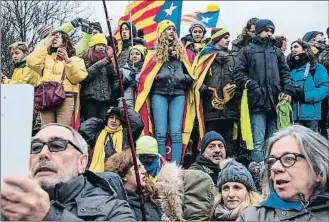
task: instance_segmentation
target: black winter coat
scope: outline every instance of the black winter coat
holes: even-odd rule
[[[152,88],[153,92],[153,94],[158,94],[168,96],[175,96],[184,95],[184,91],[190,87],[192,82],[192,78],[188,75],[186,70],[184,64],[175,58],[170,58],[169,61],[165,62],[162,66],[154,80]]]
[[[116,193],[106,180],[87,170],[83,175],[78,176],[65,183],[60,183],[56,185],[49,212],[44,220],[47,221],[74,221],[78,220],[97,221],[108,221],[113,220],[117,221],[128,220],[134,220],[133,214],[127,202],[119,199]]]
[[[207,87],[217,88],[217,96],[220,98],[224,98],[223,91],[224,86],[229,83],[234,85],[234,77],[233,72],[235,61],[234,57],[228,53],[220,50],[216,56],[211,66],[206,75],[202,88],[206,86]],[[210,121],[220,119],[237,119],[238,115],[237,98],[239,97],[237,93],[233,98],[226,103],[223,110],[219,110],[213,107],[211,102],[212,100],[212,96],[202,97],[203,103],[204,117],[205,121]]]
[[[250,112],[267,111],[275,111],[275,108],[278,102],[278,97],[281,91],[291,96],[294,94],[294,90],[291,77],[289,71],[284,55],[275,45],[276,41],[274,39],[266,40],[256,36],[251,44],[241,49],[236,59],[234,74],[235,81],[239,87],[244,88],[248,80],[250,80],[250,84],[247,84],[248,92],[248,103]]]
[[[94,147],[99,136],[101,132],[104,128],[105,124],[104,120],[93,117],[83,122],[80,127],[79,132],[86,141],[89,146]],[[136,141],[141,134],[144,127],[144,124],[139,114],[133,110],[128,109],[128,117],[130,121],[134,141]],[[120,120],[123,125],[123,149],[131,147],[130,146],[128,131],[127,127],[124,120]],[[105,160],[116,152],[113,146],[112,138],[110,137],[108,141],[105,145]],[[92,159],[92,155],[89,156],[90,160]]]
[[[84,100],[108,101],[111,101],[113,96],[112,88],[114,83],[117,78],[116,71],[115,73],[114,67],[111,61],[106,64],[102,61],[98,61],[88,67],[87,72],[88,70],[88,77],[81,82],[81,86],[80,97]]]
[[[153,203],[151,201],[149,198],[150,197],[145,197],[144,200],[144,205],[146,216],[146,220],[149,221],[161,221],[161,217],[162,213],[161,209]],[[129,205],[134,214],[136,220],[139,221],[143,221],[140,205],[139,195],[136,192],[129,190],[126,189],[128,200]]]

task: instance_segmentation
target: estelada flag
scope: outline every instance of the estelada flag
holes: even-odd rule
[[[144,124],[143,135],[150,135],[154,136],[154,128],[152,114],[151,110],[150,95],[151,89],[155,78],[163,64],[163,62],[157,62],[155,58],[155,50],[149,50],[144,62],[144,64],[140,74],[140,76],[135,107],[135,111],[139,113],[141,117]],[[183,157],[187,147],[193,127],[193,123],[195,116],[195,105],[193,91],[191,87],[190,89],[185,92],[185,100],[184,113],[182,125],[182,133],[183,153],[182,157]],[[190,63],[186,55],[182,61],[186,69],[193,80],[195,80]]]

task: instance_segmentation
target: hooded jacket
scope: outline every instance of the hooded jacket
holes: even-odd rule
[[[134,220],[133,214],[127,202],[119,199],[116,193],[106,180],[87,170],[83,175],[78,176],[65,183],[60,183],[56,185],[53,198],[52,198],[49,212],[44,220],[47,221],[61,221],[65,220],[72,221],[78,220],[107,221],[114,220],[118,221],[127,220]]]
[[[234,77],[235,81],[239,87],[243,88],[248,87],[248,100],[249,110],[252,112],[274,111],[278,102],[279,94],[282,92],[292,96],[295,92],[293,87],[291,78],[284,54],[275,46],[276,42],[274,38],[261,38],[258,36],[254,36],[251,44],[241,49],[237,57],[234,72]],[[249,80],[249,83],[246,85]]]
[[[211,178],[204,172],[196,170],[182,170],[181,168],[177,167],[175,163],[166,163],[162,168],[158,176],[158,179],[156,183],[156,189],[159,194],[161,206],[164,212],[163,220],[168,220],[172,221],[179,220],[210,220],[213,212],[214,200],[216,191]]]
[[[118,64],[121,69],[126,63],[128,59],[129,55],[129,47],[131,44],[131,38],[133,38],[137,37],[137,34],[135,25],[134,25],[129,22],[123,22],[120,26],[120,36],[122,41],[120,45],[118,47],[118,54],[117,52],[118,60]],[[121,29],[123,25],[127,25],[129,29],[130,36],[129,40],[122,40],[122,34]],[[131,32],[132,29],[132,34]]]

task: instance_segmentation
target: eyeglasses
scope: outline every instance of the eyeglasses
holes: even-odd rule
[[[63,151],[67,149],[68,144],[72,145],[74,148],[82,154],[84,154],[83,153],[79,147],[69,140],[61,139],[56,139],[47,142],[33,141],[31,143],[31,154],[36,154],[40,153],[45,145],[47,145],[50,152],[59,152]]]
[[[264,160],[264,164],[267,170],[271,170],[272,167],[276,162],[278,159],[282,165],[283,166],[286,168],[292,167],[295,163],[296,162],[298,157],[300,157],[306,159],[304,155],[297,153],[286,153],[279,157],[269,157]]]

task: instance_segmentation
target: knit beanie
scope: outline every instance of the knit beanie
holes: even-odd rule
[[[209,143],[213,142],[214,141],[221,141],[224,145],[224,149],[226,145],[225,142],[224,138],[218,133],[214,131],[209,131],[211,132],[207,132],[202,139],[201,144],[201,154],[203,154],[205,150]]]
[[[101,25],[99,22],[95,22],[91,24],[92,28],[95,29],[99,30],[102,34],[103,33]]]
[[[164,32],[168,27],[172,27],[171,26],[176,28],[175,24],[172,21],[168,20],[164,20],[160,22],[157,27],[157,31],[158,37],[160,36],[162,32]]]
[[[206,29],[202,22],[196,21],[197,22],[193,22],[189,28],[189,33],[192,34],[194,28],[197,27],[201,28],[203,32],[204,36],[206,33]]]
[[[234,160],[231,160],[221,171],[219,174],[217,182],[218,188],[220,192],[222,188],[222,187],[225,183],[232,182],[237,182],[245,185],[247,189],[252,191],[256,191],[256,189],[254,181],[251,174],[244,165]]]
[[[89,43],[89,47],[92,47],[98,44],[103,44],[107,46],[107,40],[105,35],[100,33],[93,35],[90,40]]]
[[[146,53],[147,53],[146,49],[147,48],[142,45],[135,45],[132,47],[130,47],[129,52],[128,56],[129,54],[130,56],[131,51],[134,49],[138,50],[141,54],[143,59],[144,58],[145,58]]]
[[[224,28],[213,28],[211,31],[211,39],[212,41],[216,40],[217,41],[213,42],[215,44],[222,39],[225,35],[229,35],[230,34],[228,30]]]
[[[37,32],[41,38],[42,39],[46,38],[51,31],[52,31],[52,27],[49,25],[44,25],[40,27]]]
[[[318,31],[309,31],[311,32],[307,32],[302,39],[304,41],[308,43],[309,42],[319,34],[322,34],[323,36],[323,33]]]
[[[272,21],[268,19],[260,19],[256,22],[255,29],[256,34],[257,34],[261,33],[264,29],[269,28],[273,29],[273,31],[275,31],[275,27]]]
[[[151,154],[158,155],[158,144],[156,139],[150,136],[141,136],[136,142],[136,152],[138,155],[141,154]]]

